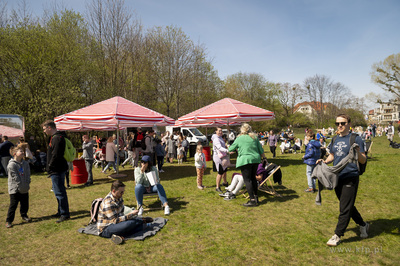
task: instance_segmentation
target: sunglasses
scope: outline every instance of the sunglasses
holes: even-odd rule
[[[347,125],[347,122],[335,122],[335,125],[338,126],[340,125],[343,126]]]

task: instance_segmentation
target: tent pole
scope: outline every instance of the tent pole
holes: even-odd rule
[[[118,119],[117,128],[117,163],[116,168],[117,170],[117,174],[119,174],[119,163],[120,159],[119,154],[119,121]]]

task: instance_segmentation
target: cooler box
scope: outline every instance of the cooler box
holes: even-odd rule
[[[209,146],[205,147],[203,147],[203,152],[205,156],[206,160],[207,161],[211,161],[212,159],[211,154],[211,150]]]
[[[87,182],[88,178],[88,174],[86,170],[85,161],[84,159],[75,159],[73,162],[73,170],[71,173],[71,184],[83,184]]]

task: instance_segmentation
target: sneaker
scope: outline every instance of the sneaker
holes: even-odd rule
[[[218,187],[214,190],[216,190],[216,192],[222,193],[222,190]]]
[[[6,226],[5,224],[6,228],[11,228],[13,226],[12,223],[6,222]]]
[[[257,202],[254,200],[249,200],[247,203],[243,204],[243,206],[248,207],[254,207],[258,206]]]
[[[136,215],[141,216],[142,216],[143,212],[144,211],[142,206],[141,205],[138,209],[138,214]]]
[[[305,191],[305,192],[310,193],[314,193],[314,189],[312,188],[307,188]]]
[[[93,182],[87,182],[86,181],[85,186],[92,186],[93,184]]]
[[[69,185],[66,187],[69,189],[71,189],[71,186]]]
[[[226,183],[222,183],[222,184],[224,187],[228,187],[229,185],[229,183],[227,181]]]
[[[119,165],[123,168],[124,168],[124,165],[123,164]]]
[[[197,185],[198,189],[203,190],[204,190],[204,186],[198,186]]]
[[[111,238],[112,242],[117,245],[119,245],[123,243],[124,239],[123,237],[113,234]]]
[[[231,192],[227,190],[226,192],[219,194],[219,196],[224,197],[226,197],[230,195],[231,193]]]
[[[31,222],[32,221],[31,218],[27,217],[29,216],[25,216],[21,218],[23,219],[22,220],[25,222]]]
[[[170,215],[170,208],[167,204],[167,206],[165,206],[164,213],[164,215]]]
[[[56,222],[56,223],[60,223],[66,221],[70,219],[70,217],[65,216],[61,215],[60,217]]]
[[[327,243],[328,246],[335,246],[339,245],[341,241],[340,242],[340,237],[335,234],[335,235],[332,236]]]
[[[161,173],[163,173],[165,171],[162,169],[158,171]]]
[[[235,194],[231,193],[231,194],[224,198],[224,200],[231,200],[236,198]]]
[[[369,223],[365,223],[365,226],[360,226],[360,234],[361,232],[360,237],[363,238],[367,238],[368,236],[369,227]]]

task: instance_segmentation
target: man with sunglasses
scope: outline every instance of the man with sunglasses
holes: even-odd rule
[[[364,238],[368,237],[369,224],[365,222],[360,214],[354,205],[358,188],[359,180],[358,164],[350,163],[339,173],[339,180],[337,185],[335,188],[335,192],[340,202],[340,212],[337,225],[335,231],[335,233],[327,243],[328,246],[337,246],[340,242],[340,237],[343,236],[351,217],[360,227],[360,237]],[[333,162],[333,165],[336,165],[350,153],[350,138],[353,133],[350,133],[351,121],[350,117],[345,114],[341,114],[336,117],[336,123],[338,136],[335,138],[334,143],[330,143],[330,154],[323,162],[327,164]],[[362,164],[366,163],[366,158],[363,141],[360,136],[357,136],[354,141],[360,146],[356,148],[358,155],[358,162]],[[322,160],[323,159],[317,161],[317,163]]]

